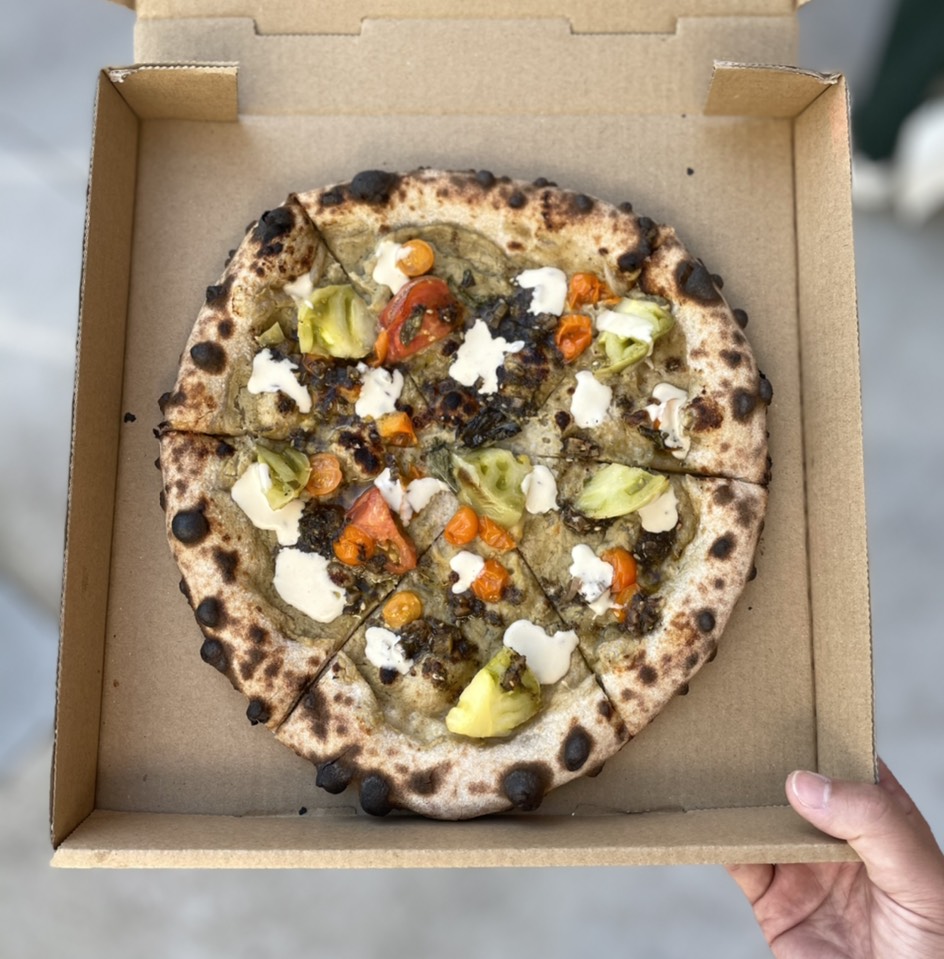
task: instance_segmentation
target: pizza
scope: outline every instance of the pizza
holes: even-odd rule
[[[530,184],[489,173],[420,170],[405,174],[367,170],[347,182],[293,195],[253,223],[206,296],[183,351],[173,388],[161,398],[160,449],[165,530],[202,638],[200,655],[248,699],[247,716],[315,766],[315,783],[332,794],[351,788],[369,815],[401,810],[446,820],[537,808],[547,792],[579,776],[593,775],[679,693],[714,652],[744,586],[753,577],[770,476],[765,412],[773,394],[745,335],[746,315],[725,303],[719,278],[687,251],[675,231],[632,211],[539,179]]]

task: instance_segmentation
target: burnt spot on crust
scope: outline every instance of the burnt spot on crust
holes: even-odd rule
[[[676,281],[681,291],[688,297],[703,303],[714,303],[720,301],[721,297],[715,284],[712,276],[704,265],[699,261],[681,261],[676,270]]]
[[[732,400],[732,408],[735,419],[742,422],[748,419],[754,411],[756,407],[758,398],[757,395],[746,390],[740,389],[735,391]]]
[[[772,402],[773,396],[773,388],[770,381],[763,372],[759,372],[760,382],[759,380],[758,396],[761,402],[768,406]]]
[[[227,297],[233,281],[232,275],[224,279],[222,283],[208,286],[205,292],[205,302],[209,305],[217,305],[223,302]]]
[[[220,344],[212,341],[202,341],[190,348],[190,355],[195,365],[205,372],[212,374],[220,374],[226,369],[227,361],[226,353]]]
[[[318,688],[312,688],[303,697],[301,703],[303,709],[310,715],[311,727],[312,732],[318,740],[324,740],[328,732],[328,715],[327,702],[323,693]],[[339,666],[336,661],[335,666]]]
[[[700,656],[697,651],[693,651],[686,659],[684,665],[686,671],[691,672],[695,669],[699,662]]]
[[[591,736],[583,727],[578,725],[569,732],[563,743],[560,755],[560,761],[562,766],[569,771],[575,772],[583,767],[589,757],[593,743]]]
[[[742,309],[738,308],[732,311],[734,318],[738,325],[743,330],[748,324],[749,318],[747,312]]]
[[[689,403],[689,409],[693,417],[691,427],[692,432],[706,432],[720,428],[724,420],[724,415],[721,406],[714,398],[702,396],[697,396]]]
[[[316,785],[327,792],[334,795],[342,793],[350,783],[353,776],[353,770],[341,760],[340,759],[321,764],[316,767]]]
[[[201,658],[206,664],[210,665],[220,672],[225,672],[228,668],[228,659],[225,648],[222,642],[212,637],[207,637],[203,643],[200,650],[200,654]]]
[[[710,547],[709,552],[712,557],[721,560],[727,559],[734,548],[736,542],[734,537],[726,534],[718,537]]]
[[[639,667],[637,672],[640,681],[643,685],[650,686],[656,683],[659,678],[659,672],[651,665],[644,662]]]
[[[217,325],[217,330],[221,338],[225,340],[229,339],[233,335],[234,329],[234,324],[230,318],[222,318]]]
[[[586,214],[591,212],[594,208],[595,202],[591,197],[584,194],[578,194],[573,197],[572,204],[574,211],[579,214]]]
[[[502,778],[502,790],[514,808],[524,811],[533,811],[540,806],[551,778],[550,771],[545,763],[536,762],[514,767]]]
[[[714,613],[708,609],[704,609],[697,614],[696,619],[696,623],[700,632],[708,633],[714,630],[716,622]]]
[[[384,204],[388,202],[392,193],[398,184],[400,179],[397,174],[379,170],[368,170],[357,173],[352,180],[348,189],[350,195],[353,199],[374,204]]]
[[[476,182],[484,189],[490,189],[496,184],[496,178],[492,172],[488,170],[480,170],[475,173],[474,178]]]
[[[650,254],[647,244],[634,250],[628,250],[622,253],[617,259],[616,263],[617,267],[621,272],[628,273],[634,273],[640,270],[646,257]]]
[[[179,510],[173,518],[171,524],[171,530],[176,539],[185,545],[191,546],[199,543],[208,535],[210,527],[208,522],[201,509]]]
[[[744,356],[740,351],[734,350],[720,350],[720,356],[731,369],[735,369],[739,367],[744,360]]]
[[[322,207],[331,207],[339,205],[344,202],[344,195],[342,187],[336,187],[323,193],[320,198],[320,203]]]
[[[372,773],[364,777],[360,785],[359,798],[363,810],[370,815],[381,817],[387,815],[393,808],[390,798],[390,784],[386,778],[376,773]]]
[[[407,780],[407,786],[409,790],[419,795],[425,796],[432,795],[436,792],[439,786],[440,772],[436,767],[431,769],[423,770],[412,773]]]
[[[207,597],[201,601],[195,610],[195,617],[200,625],[209,628],[216,628],[225,618],[225,611],[221,602],[215,597]]]
[[[383,466],[383,449],[379,442],[373,443],[370,436],[363,436],[353,431],[347,430],[340,433],[338,440],[339,445],[343,448],[351,451],[355,463],[362,472],[368,475],[374,475],[380,472]]]
[[[508,196],[507,201],[508,206],[513,209],[522,209],[527,203],[527,197],[521,190],[515,190]]]
[[[213,559],[224,582],[229,583],[234,583],[236,576],[236,572],[239,565],[239,558],[238,553],[217,547],[213,551]]]
[[[246,715],[251,725],[264,724],[268,722],[270,718],[270,713],[267,705],[263,700],[254,698],[250,700],[246,713]]]
[[[294,225],[294,217],[292,211],[286,207],[283,206],[264,212],[253,229],[252,237],[260,246],[259,252],[262,256],[280,253],[283,245],[276,242],[279,238],[290,232]],[[272,246],[278,246],[277,250]]]
[[[720,506],[725,506],[729,504],[734,500],[735,496],[733,489],[729,484],[724,484],[717,487],[713,494],[713,498],[716,504]]]
[[[605,720],[609,720],[613,714],[613,708],[608,699],[601,699],[597,706],[597,711]]]

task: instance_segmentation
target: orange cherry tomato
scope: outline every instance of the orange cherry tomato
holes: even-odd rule
[[[510,575],[505,567],[495,559],[487,559],[482,570],[473,582],[471,588],[476,597],[486,603],[496,603],[500,601],[505,589],[510,581]]]
[[[508,531],[487,516],[483,516],[479,522],[479,529],[478,534],[480,539],[492,548],[503,552],[512,549],[516,546],[515,540]]]
[[[638,584],[634,583],[619,591],[615,596],[615,602],[617,606],[613,611],[616,620],[621,623],[625,621],[627,608],[633,597],[639,590]]]
[[[395,363],[419,352],[449,335],[461,318],[462,308],[445,281],[436,277],[423,276],[406,283],[387,305],[380,317],[380,326],[388,333],[387,361]]]
[[[413,446],[417,445],[417,439],[411,418],[406,412],[398,411],[382,416],[377,422],[377,428],[382,440],[389,445],[400,447]]]
[[[378,334],[372,353],[368,360],[368,365],[372,367],[382,366],[386,359],[389,347],[389,335],[387,330],[381,329]]]
[[[570,280],[566,304],[568,309],[576,310],[586,306],[596,306],[599,302],[610,303],[617,303],[619,299],[602,279],[593,273],[576,273]]]
[[[414,545],[407,535],[400,530],[396,520],[378,488],[372,487],[360,496],[348,511],[349,528],[354,527],[367,534],[384,554],[387,560],[385,568],[387,572],[394,574],[402,574],[416,567],[417,553]]]
[[[435,260],[435,255],[431,246],[420,238],[414,238],[402,244],[396,259],[396,267],[408,277],[417,277],[428,273],[433,267]]]
[[[591,345],[593,338],[593,330],[591,318],[583,314],[570,313],[562,316],[555,333],[555,343],[565,362],[571,362],[581,354]]]
[[[625,549],[621,547],[615,547],[605,550],[601,555],[601,559],[613,566],[614,572],[611,587],[611,592],[617,595],[626,588],[636,583],[637,573],[637,566],[634,557]]]
[[[344,479],[339,459],[333,454],[324,452],[315,454],[310,457],[311,471],[306,487],[307,492],[313,496],[324,496],[328,495],[338,488]]]
[[[346,565],[353,566],[360,566],[370,560],[375,554],[377,545],[374,539],[362,530],[354,526],[347,526],[333,546],[334,553],[338,560]]]
[[[398,629],[420,618],[423,614],[424,609],[422,601],[416,593],[408,590],[396,592],[385,604],[382,613],[385,624],[391,629]]]
[[[468,506],[461,506],[445,526],[444,537],[449,544],[457,546],[466,545],[474,540],[479,530],[479,520],[474,510]]]

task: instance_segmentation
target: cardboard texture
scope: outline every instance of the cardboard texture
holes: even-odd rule
[[[138,47],[155,59],[193,60],[198,50],[241,66],[171,63],[106,71],[99,80],[83,284],[52,802],[53,863],[65,866],[234,866],[548,865],[844,859],[851,851],[811,830],[783,804],[783,777],[798,766],[865,780],[874,776],[869,622],[845,84],[840,79],[784,69],[711,62],[718,51],[784,50],[791,44],[793,18],[769,16],[725,39],[724,24],[709,17],[679,20],[673,34],[578,36],[558,20],[446,21],[365,21],[358,36],[262,36],[238,4],[221,1],[200,8],[240,14],[225,20],[177,20],[173,3],[139,3]],[[723,637],[718,659],[595,779],[581,779],[547,796],[538,813],[457,824],[432,823],[397,814],[379,822],[354,811],[355,799],[316,790],[312,767],[245,720],[245,701],[196,655],[202,638],[179,591],[158,505],[157,397],[172,385],[180,351],[207,287],[250,221],[292,192],[347,178],[362,168],[408,169],[420,165],[485,168],[530,179],[541,175],[676,225],[691,250],[725,278],[725,296],[752,316],[747,333],[776,394],[769,415],[775,481],[757,569]],[[452,63],[449,80],[429,85],[420,101],[400,97],[391,78],[419,38],[423,50]],[[547,59],[588,64],[580,82],[545,65]],[[275,66],[286,62],[300,85],[288,96]],[[793,4],[760,4],[769,13],[791,13]],[[476,36],[486,49],[468,52]]]

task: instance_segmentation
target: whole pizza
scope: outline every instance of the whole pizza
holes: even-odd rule
[[[363,811],[380,816],[397,808],[444,820],[537,808],[546,792],[578,776],[591,775],[654,717],[712,655],[744,585],[752,576],[770,479],[765,412],[772,395],[745,336],[746,315],[726,305],[719,279],[684,248],[673,228],[539,178],[531,184],[491,174],[421,169],[410,174],[364,171],[348,182],[291,196],[252,224],[198,313],[172,390],[163,397],[160,440],[167,536],[204,641],[199,654],[248,698],[247,716],[315,765],[317,785],[332,793],[356,789]]]

